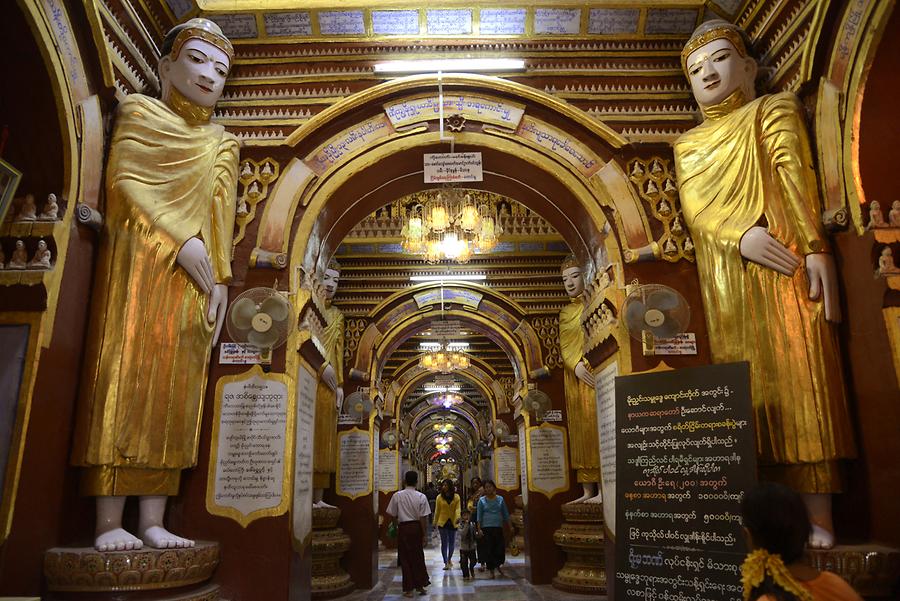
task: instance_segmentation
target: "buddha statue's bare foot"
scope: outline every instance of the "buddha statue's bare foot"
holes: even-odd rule
[[[187,548],[192,547],[196,544],[193,540],[187,539],[173,534],[160,526],[151,526],[144,531],[142,535],[143,542],[149,546],[160,549],[175,548]]]
[[[580,497],[574,500],[567,503],[565,504],[574,504],[588,501],[591,497],[591,495],[586,493],[587,494],[584,494]]]
[[[325,501],[321,500],[313,504],[314,509],[315,508],[335,508],[335,506],[329,504],[324,502]]]
[[[819,525],[813,524],[808,543],[810,548],[817,549],[830,549],[835,545],[834,534]]]
[[[586,503],[598,504],[602,504],[603,500],[603,498],[602,493],[598,492],[598,494],[585,500]]]
[[[582,482],[582,489],[583,493],[582,496],[566,504],[574,504],[578,503],[585,502],[594,497],[597,493],[597,489],[595,489],[594,484],[590,482]]]
[[[95,549],[100,552],[134,550],[142,549],[143,541],[125,530],[121,528],[114,528],[96,536],[95,541]]]

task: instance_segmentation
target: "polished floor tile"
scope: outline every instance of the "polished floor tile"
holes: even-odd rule
[[[557,590],[548,585],[534,586],[525,581],[524,557],[507,556],[507,562],[503,567],[504,576],[497,575],[496,579],[490,579],[487,572],[476,571],[476,579],[464,580],[457,563],[459,552],[455,551],[454,569],[444,571],[439,542],[426,548],[426,564],[432,584],[428,587],[426,595],[413,597],[421,601],[570,601],[603,600],[603,597],[565,593]],[[381,549],[378,560],[380,580],[371,591],[357,591],[336,601],[402,601],[407,598],[402,596],[402,576],[396,562],[396,550]]]

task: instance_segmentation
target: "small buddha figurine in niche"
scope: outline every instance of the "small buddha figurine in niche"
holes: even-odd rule
[[[882,276],[900,274],[900,270],[895,264],[891,247],[887,246],[881,252],[878,263],[879,265],[878,274]]]
[[[663,216],[667,216],[671,214],[671,206],[667,200],[663,199],[659,204],[658,209],[658,213]]]
[[[757,64],[747,51],[741,30],[718,18],[698,26],[682,52],[682,64],[705,120],[674,143],[677,178],[684,218],[694,244],[713,362],[749,361],[751,370],[751,397],[755,416],[760,479],[779,481],[802,493],[813,524],[810,546],[828,549],[834,542],[830,495],[842,489],[839,461],[855,455],[834,323],[840,320],[837,275],[824,233],[810,147],[799,100],[790,92],[756,97],[754,86]]]
[[[36,252],[33,257],[28,263],[28,268],[41,269],[51,269],[51,253],[45,240],[41,239],[38,243]]]
[[[563,363],[571,465],[576,471],[577,481],[582,484],[582,496],[571,502],[602,502],[602,493],[599,485],[600,480],[599,442],[593,376],[584,357],[585,335],[582,325],[585,286],[582,268],[574,256],[569,256],[561,266],[561,272],[564,288],[571,302],[559,312],[560,345]]]
[[[253,173],[250,162],[246,160],[242,165],[240,176],[242,178],[248,178],[252,177]]]
[[[868,229],[888,227],[888,224],[884,219],[879,200],[874,200],[870,202],[869,211],[869,218]]]
[[[900,200],[894,200],[892,204],[892,208],[889,212],[889,219],[888,219],[890,227],[900,227]]]
[[[664,247],[663,252],[668,255],[672,255],[677,254],[678,250],[677,246],[673,242],[671,238],[667,238]]]
[[[181,471],[197,464],[201,409],[206,390],[210,352],[221,331],[226,311],[234,222],[239,143],[235,137],[210,120],[232,64],[234,48],[215,22],[197,17],[172,28],[164,38],[158,67],[162,92],[161,99],[131,93],[118,104],[106,172],[106,209],[95,276],[95,287],[71,461],[81,468],[81,493],[96,497],[95,547],[101,551],[194,546],[194,541],[169,532],[163,525],[167,498],[178,493]],[[127,496],[139,496],[139,518],[135,535],[122,528],[122,514]]]
[[[36,216],[37,208],[35,203],[34,194],[26,194],[22,205],[16,217],[16,221],[32,221],[36,220]]]
[[[52,193],[47,196],[47,201],[44,206],[41,213],[38,217],[38,220],[45,221],[55,221],[58,217],[58,204],[56,195]]]
[[[26,269],[28,260],[26,247],[23,240],[16,240],[13,252],[10,258],[10,260],[7,266],[8,269]]]
[[[340,278],[341,266],[332,259],[324,271],[321,280],[322,289],[324,294],[326,327],[321,341],[326,351],[326,361],[321,371],[317,391],[315,423],[313,469],[314,507],[332,507],[322,500],[324,492],[330,485],[331,474],[335,473],[337,448],[336,443],[337,416],[344,397],[343,386],[344,358],[344,316],[332,302],[337,290]]]

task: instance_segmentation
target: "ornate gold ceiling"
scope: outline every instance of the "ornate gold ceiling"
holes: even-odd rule
[[[375,63],[399,58],[505,57],[525,59],[525,72],[497,75],[549,92],[586,111],[633,142],[668,142],[696,123],[697,113],[679,66],[679,50],[695,26],[704,19],[718,16],[737,22],[749,32],[773,89],[796,89],[809,73],[808,50],[828,3],[814,0],[636,0],[631,2],[599,1],[577,4],[555,1],[499,0],[482,6],[457,0],[426,4],[397,0],[381,0],[376,6],[357,0],[96,0],[90,13],[96,45],[108,49],[109,60],[103,65],[104,78],[122,94],[138,91],[153,93],[159,86],[154,70],[163,33],[175,23],[200,15],[215,19],[235,42],[237,52],[234,70],[215,117],[250,145],[276,145],[312,117],[347,96],[389,79],[373,71]]]

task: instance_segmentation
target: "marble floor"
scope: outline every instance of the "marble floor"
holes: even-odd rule
[[[505,576],[490,580],[487,572],[476,572],[476,580],[463,580],[461,570],[457,567],[448,571],[444,571],[439,542],[435,539],[426,547],[425,558],[432,584],[424,596],[415,595],[415,599],[426,601],[570,601],[602,600],[606,597],[573,594],[556,590],[549,585],[532,586],[525,579],[524,556],[513,557],[507,554],[507,563],[503,568]],[[379,581],[371,591],[356,591],[348,596],[340,597],[337,601],[403,601],[400,570],[396,565],[396,551],[383,549],[379,554]],[[458,563],[459,551],[455,551],[454,566]]]

